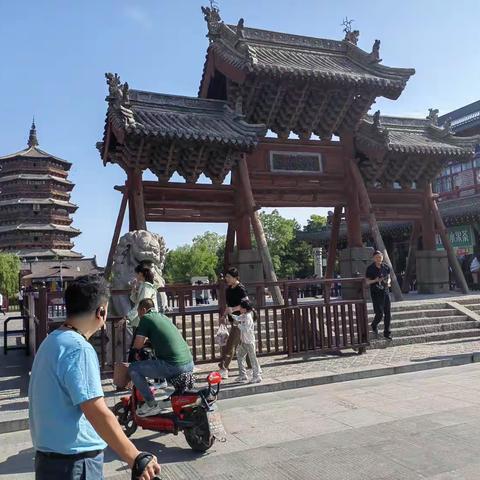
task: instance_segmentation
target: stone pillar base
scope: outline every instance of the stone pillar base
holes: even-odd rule
[[[236,250],[229,256],[230,265],[238,268],[241,282],[246,286],[250,299],[255,302],[255,288],[249,287],[249,284],[256,282],[264,282],[265,280],[260,254],[257,249],[245,250]]]
[[[448,259],[446,251],[420,250],[416,252],[416,268],[417,292],[423,294],[431,294],[444,293],[449,291],[449,276]]]
[[[364,277],[367,268],[373,261],[372,257],[374,249],[370,247],[352,247],[340,251],[340,274],[342,278],[349,278]],[[358,286],[346,283],[342,283],[342,299],[352,299],[359,298]]]

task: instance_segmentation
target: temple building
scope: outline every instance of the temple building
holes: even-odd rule
[[[30,131],[27,148],[16,153],[0,157],[0,251],[17,254],[23,261],[57,259],[82,258],[81,254],[74,252],[72,238],[79,235],[80,231],[71,226],[72,220],[70,216],[78,207],[69,201],[74,184],[67,177],[72,163],[40,150],[34,121]]]
[[[461,149],[457,151],[452,145],[446,145],[445,137],[440,140],[444,145],[439,145],[437,140],[437,151],[440,146],[447,160],[432,184],[433,191],[436,196],[440,212],[447,228],[450,241],[457,257],[460,261],[469,285],[473,287],[473,281],[471,277],[469,267],[474,255],[480,253],[480,145],[476,145],[473,157],[465,157]],[[480,134],[480,100],[436,118],[435,123],[454,134],[450,137],[460,146],[462,137]],[[379,225],[387,247],[391,254],[393,263],[397,272],[403,272],[406,266],[412,227],[412,222],[396,222],[383,222]],[[410,138],[421,133],[421,126],[428,125],[428,121],[420,119],[395,119],[383,117],[378,120],[393,133],[392,137],[405,148],[405,141],[399,142],[402,127],[405,131],[408,125]],[[318,232],[301,233],[300,238],[307,241],[316,247],[324,247],[328,245],[332,228],[328,226]],[[369,165],[368,160],[365,166],[375,172],[383,172],[393,178],[398,176],[398,172],[393,169],[383,169],[378,165]],[[430,151],[432,155],[439,155],[433,151],[435,146],[431,137],[423,148]],[[346,226],[342,225],[340,232],[340,245],[346,244]],[[361,124],[357,138],[362,142],[362,133],[367,128],[368,118]],[[368,229],[364,228],[363,234],[367,244],[373,244],[373,239],[369,236]],[[441,239],[436,235],[436,249],[443,250]],[[438,111],[432,110],[430,114],[436,117]],[[420,170],[420,164],[415,169]]]
[[[248,27],[242,17],[237,24],[224,23],[217,6],[201,8],[207,25],[209,43],[197,98],[131,89],[117,74],[107,72],[108,104],[103,139],[97,145],[104,164],[117,164],[126,172],[125,184],[116,186],[122,197],[106,270],[110,268],[127,205],[130,231],[147,229],[147,222],[210,222],[227,223],[225,265],[237,264],[246,283],[265,280],[274,284],[277,280],[258,209],[271,207],[334,208],[325,276],[331,278],[338,251],[340,276],[350,278],[366,270],[374,247],[382,250],[389,264],[389,238],[379,230],[385,223],[406,224],[407,278],[415,272],[424,293],[438,293],[449,289],[449,268],[453,273],[462,292],[467,293],[468,288],[437,205],[431,186],[440,172],[453,162],[471,162],[480,137],[455,134],[451,123],[442,121],[433,108],[425,119],[397,118],[376,114],[367,115],[377,98],[398,99],[415,70],[381,65],[380,40],[374,40],[370,51],[359,48],[359,34],[346,20],[343,40],[315,38]],[[392,288],[396,300],[402,299],[399,282],[393,272]],[[143,171],[155,173],[159,181],[143,181]],[[345,222],[346,242],[338,237],[342,218]],[[213,182],[209,185],[196,182],[202,173]],[[355,294],[353,285],[350,290],[342,288],[343,299]],[[187,183],[171,181],[176,171]],[[273,301],[282,304],[281,295],[272,291]],[[442,253],[435,242],[437,232],[441,239]],[[230,184],[223,183],[230,172]],[[268,131],[277,137],[265,136]]]

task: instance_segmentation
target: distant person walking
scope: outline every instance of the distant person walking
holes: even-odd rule
[[[372,331],[378,336],[378,326],[383,318],[384,324],[384,337],[388,340],[392,340],[390,328],[391,320],[391,305],[389,293],[389,289],[391,282],[389,266],[383,262],[383,254],[377,250],[373,255],[374,262],[367,268],[365,277],[368,285],[370,285],[371,297],[375,315],[374,320],[371,325]]]
[[[240,315],[240,305],[242,300],[248,299],[248,294],[244,285],[240,283],[238,270],[234,267],[228,269],[225,275],[225,281],[228,286],[225,293],[227,307],[220,319],[220,323],[225,323],[227,317],[230,322],[231,326],[228,338],[227,344],[223,347],[221,360],[219,364],[220,372],[222,378],[227,379],[228,375],[229,366],[234,355],[237,347],[240,342],[240,329],[234,324],[232,315]],[[249,359],[248,363],[250,367]]]
[[[19,305],[20,315],[24,316],[24,287],[21,287],[19,291],[17,296]]]
[[[203,291],[204,290],[199,289],[195,290],[195,297],[196,305],[200,305],[204,303]],[[203,281],[199,280],[198,281],[194,283],[198,286],[199,286],[203,285]]]
[[[5,314],[4,303],[4,298],[2,293],[0,293],[0,313]]]

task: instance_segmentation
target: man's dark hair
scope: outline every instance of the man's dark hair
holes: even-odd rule
[[[226,271],[225,275],[227,275],[227,274],[235,278],[237,278],[239,277],[239,273],[237,268],[235,267],[231,267]]]
[[[248,311],[249,312],[253,310],[253,307],[251,302],[247,299],[242,299],[240,303],[240,307]]]
[[[70,282],[65,292],[65,304],[67,317],[94,313],[100,306],[108,301],[110,294],[108,282],[104,278],[97,275],[90,275],[77,278]]]
[[[383,253],[381,251],[377,250],[374,251],[372,256],[381,255],[383,256]]]
[[[139,303],[138,308],[142,308],[146,310],[150,310],[150,309],[155,307],[155,305],[152,299],[150,298],[143,298]]]
[[[141,273],[143,276],[145,281],[152,284],[154,283],[154,275],[152,270],[143,263],[140,263],[135,269],[135,273]]]

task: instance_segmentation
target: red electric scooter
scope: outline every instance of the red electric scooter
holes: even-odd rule
[[[194,451],[204,452],[211,448],[216,439],[225,442],[226,436],[221,417],[215,405],[220,388],[221,376],[218,372],[212,372],[207,376],[208,387],[197,391],[186,391],[182,393],[176,390],[166,401],[170,401],[172,411],[153,416],[145,417],[138,416],[136,412],[137,406],[145,401],[139,391],[133,386],[131,395],[124,397],[114,406],[113,411],[128,438],[134,434],[138,427],[149,430],[177,435],[181,430],[184,434],[187,442]]]

